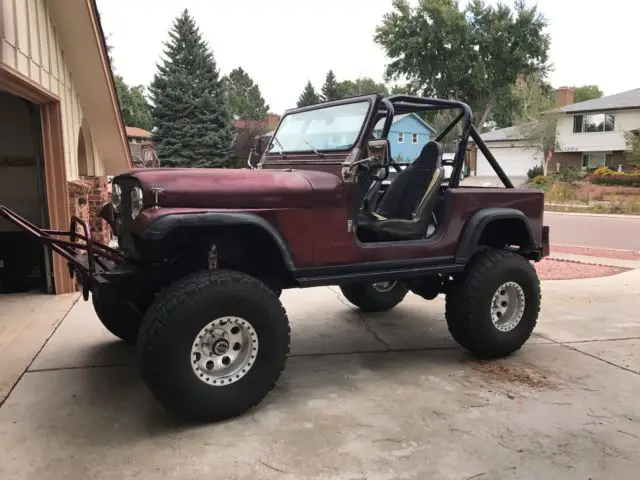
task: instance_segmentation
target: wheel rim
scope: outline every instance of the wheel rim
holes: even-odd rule
[[[252,325],[244,319],[237,317],[221,317],[207,324],[198,334],[192,345],[190,360],[191,366],[198,379],[209,385],[218,386],[228,385],[238,381],[248,373],[255,361],[258,351],[258,337]]]
[[[523,316],[525,307],[525,297],[524,292],[521,286],[514,282],[506,282],[498,288],[493,297],[491,305],[491,317],[494,325],[500,332],[507,332],[513,330],[520,322]]]
[[[373,289],[380,293],[385,293],[390,291],[396,286],[397,282],[395,281],[392,282],[390,281],[386,282],[381,282],[373,283],[372,285]]]

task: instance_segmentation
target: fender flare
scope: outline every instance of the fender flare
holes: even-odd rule
[[[172,231],[178,228],[193,228],[222,227],[249,225],[262,229],[273,239],[281,253],[288,271],[294,271],[295,267],[285,240],[274,226],[262,217],[256,214],[239,212],[203,212],[197,213],[169,214],[158,219],[140,233],[140,237],[149,241],[156,241],[163,238]]]
[[[455,263],[460,264],[466,264],[474,253],[482,234],[487,226],[494,221],[498,220],[516,220],[522,222],[526,229],[531,245],[535,245],[534,239],[528,219],[522,211],[510,208],[486,208],[475,213],[467,222],[455,256]]]

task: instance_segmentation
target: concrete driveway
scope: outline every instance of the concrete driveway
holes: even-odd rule
[[[146,391],[134,366],[136,352],[111,338],[96,321],[89,303],[77,303],[0,409],[0,479],[54,479],[313,479],[590,479],[634,478],[640,465],[640,354],[640,317],[636,311],[640,290],[640,269],[614,276],[587,280],[543,282],[543,309],[535,337],[518,354],[493,364],[475,361],[453,343],[443,321],[443,300],[425,301],[412,296],[389,314],[363,316],[348,305],[335,289],[325,288],[287,292],[282,296],[292,322],[292,356],[277,389],[253,412],[235,420],[209,425],[185,425],[167,416]]]

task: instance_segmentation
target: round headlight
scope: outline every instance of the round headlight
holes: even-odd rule
[[[117,184],[113,184],[112,187],[111,198],[111,202],[115,210],[118,211],[120,208],[122,200],[122,192],[120,186]]]
[[[144,208],[143,199],[143,190],[139,187],[134,187],[131,191],[131,212],[132,218],[136,218]]]

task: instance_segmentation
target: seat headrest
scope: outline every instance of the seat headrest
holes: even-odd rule
[[[440,167],[443,153],[442,144],[434,141],[429,141],[423,148],[413,165],[418,168],[433,169]]]

